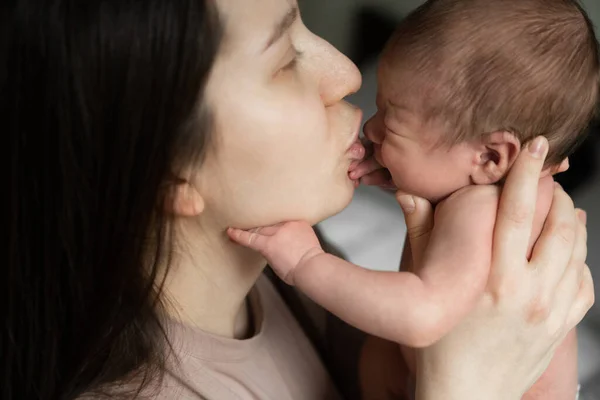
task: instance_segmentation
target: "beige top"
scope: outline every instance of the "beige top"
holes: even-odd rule
[[[328,374],[307,337],[267,277],[261,276],[249,297],[257,334],[250,339],[238,340],[219,337],[173,321],[167,327],[175,352],[180,361],[179,368],[167,374],[159,393],[148,397],[164,400],[187,399],[233,400],[244,399],[279,400],[327,400],[340,398]]]

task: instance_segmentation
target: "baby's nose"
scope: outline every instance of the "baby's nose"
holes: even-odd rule
[[[377,115],[372,116],[365,124],[363,130],[365,137],[375,144],[381,144],[384,137],[384,133],[378,121]]]

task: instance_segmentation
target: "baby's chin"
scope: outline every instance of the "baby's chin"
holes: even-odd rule
[[[428,200],[432,205],[436,205],[450,196],[454,191],[449,192],[430,190],[424,190],[421,188],[416,188],[408,186],[398,182],[394,181],[395,186],[398,188],[398,191],[422,198]]]

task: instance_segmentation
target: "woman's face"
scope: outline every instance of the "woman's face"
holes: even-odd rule
[[[361,76],[355,65],[328,43],[311,33],[302,23],[295,0],[216,0],[225,28],[225,36],[207,86],[206,101],[213,116],[212,144],[200,169],[195,185],[205,201],[206,211],[219,226],[246,228],[299,219],[315,223],[342,210],[350,202],[355,186],[347,174],[349,166],[358,157],[348,150],[357,139],[361,121],[360,110],[343,101],[344,97],[358,90],[361,83]]]

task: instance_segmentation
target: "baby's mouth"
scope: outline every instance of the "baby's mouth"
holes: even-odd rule
[[[381,145],[379,144],[373,144],[373,156],[378,163],[382,166],[385,167],[385,165],[382,159],[381,154]]]

